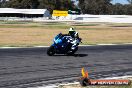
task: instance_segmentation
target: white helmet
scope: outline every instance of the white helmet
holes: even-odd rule
[[[74,28],[71,27],[69,30],[69,33],[71,30],[71,32],[75,31]]]
[[[76,30],[75,32],[74,28],[70,28],[69,31],[69,35],[73,36],[71,37],[75,36]]]

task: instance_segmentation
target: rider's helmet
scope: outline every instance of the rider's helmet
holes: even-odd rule
[[[74,36],[74,35],[76,31],[75,32],[74,28],[71,27],[69,30],[69,35]]]

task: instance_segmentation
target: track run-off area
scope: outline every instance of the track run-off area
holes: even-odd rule
[[[81,68],[84,67],[89,71],[89,76],[94,79],[101,78],[114,77],[123,76],[127,76],[132,75],[132,45],[102,45],[100,46],[80,46],[78,51],[74,56],[58,55],[52,56],[48,56],[46,53],[47,49],[46,47],[36,48],[24,48],[4,49],[0,48],[0,88],[19,88],[39,86],[57,83],[70,82],[78,81],[78,80],[81,75]]]

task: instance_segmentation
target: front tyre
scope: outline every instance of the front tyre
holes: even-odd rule
[[[55,52],[54,46],[50,46],[48,50],[47,51],[47,55],[52,56],[56,53]]]

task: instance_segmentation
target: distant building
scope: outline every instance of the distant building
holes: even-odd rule
[[[46,9],[21,9],[7,8],[0,8],[0,17],[19,17],[24,18],[25,17],[29,18],[40,17],[50,17],[51,16],[49,11]]]

